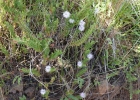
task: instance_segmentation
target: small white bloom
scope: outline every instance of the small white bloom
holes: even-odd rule
[[[76,21],[73,19],[69,19],[69,23],[74,23]]]
[[[81,30],[81,32],[85,30],[85,26],[80,25],[78,28],[80,32]]]
[[[78,67],[82,67],[82,61],[78,61],[77,64]]]
[[[85,98],[86,97],[86,93],[82,92],[81,94],[80,92],[80,97]]]
[[[94,8],[95,6],[94,1],[92,5]]]
[[[51,66],[47,65],[45,69],[46,72],[50,72],[51,70]]]
[[[41,95],[43,95],[47,92],[46,91],[45,89],[41,89],[40,91]]]
[[[79,26],[84,26],[86,24],[85,21],[81,20],[80,19]]]
[[[90,54],[87,54],[87,57],[90,61],[93,57],[93,54],[92,53],[88,53]]]
[[[65,18],[69,18],[71,14],[69,13],[71,12],[66,11],[64,12],[63,13],[63,17]]]
[[[94,13],[97,14],[99,13],[99,8],[95,8],[95,9]]]

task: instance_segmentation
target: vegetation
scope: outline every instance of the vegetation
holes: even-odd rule
[[[97,99],[102,100],[138,100],[140,97],[140,58],[140,0],[1,0],[0,3],[0,75],[0,97],[3,100],[45,100],[83,100],[81,99],[89,100],[93,100]]]

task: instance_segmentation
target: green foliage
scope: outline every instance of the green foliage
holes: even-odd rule
[[[40,75],[39,71],[37,69],[33,69],[32,67],[32,72],[35,76],[39,77]],[[22,68],[21,71],[26,74],[30,74],[30,70],[27,68]]]
[[[50,58],[50,59],[54,59],[58,57],[58,56],[62,54],[62,51],[60,50],[55,50],[54,53],[51,53]]]
[[[85,80],[79,77],[78,78],[77,80],[76,80],[79,86],[79,88],[82,88],[84,81]]]
[[[76,77],[80,77],[81,75],[85,74],[85,73],[87,70],[87,68],[83,68],[81,69],[76,73]]]
[[[19,97],[19,100],[26,100],[26,98],[24,94],[22,97]]]
[[[16,76],[13,80],[13,85],[17,80],[17,82],[19,85],[22,79],[21,78],[21,76]]]
[[[75,87],[79,87],[80,91],[84,91],[83,85],[87,79],[86,74],[90,72],[92,73],[88,75],[92,75],[96,74],[101,79],[103,75],[110,81],[113,77],[113,79],[120,74],[120,70],[125,73],[126,80],[129,87],[130,99],[132,99],[134,93],[139,94],[140,90],[134,91],[133,87],[133,83],[137,81],[138,77],[134,74],[139,66],[139,39],[140,34],[139,3],[133,0],[132,1],[124,0],[80,0],[41,0],[8,0],[4,1],[0,1],[0,13],[1,11],[0,20],[0,32],[2,32],[2,35],[0,35],[0,54],[5,60],[1,62],[0,73],[4,74],[11,69],[15,69],[16,67],[10,63],[16,61],[19,65],[23,62],[30,61],[32,57],[30,55],[33,55],[35,59],[34,64],[40,66],[37,68],[31,68],[32,72],[36,78],[45,76],[50,77],[50,82],[44,82],[40,85],[45,84],[44,86],[52,88],[51,86],[55,85],[59,87],[59,89],[65,89],[62,95],[61,100],[80,100],[81,98],[77,93]],[[51,73],[42,73],[41,68],[47,64],[52,64]],[[78,25],[80,20],[84,20],[86,24],[85,25],[85,30],[81,32],[78,29]],[[30,74],[29,66],[25,67],[26,63],[23,68],[22,65],[20,69],[24,74]],[[20,84],[22,77],[18,75],[12,80],[13,84],[16,82]],[[67,19],[63,17],[63,12],[68,10],[72,15]],[[92,78],[91,79],[94,84],[95,88],[100,84],[99,80]],[[55,92],[48,89],[46,94],[42,97],[49,99],[49,94]],[[93,59],[89,61],[87,57],[89,53],[95,54]],[[82,67],[78,68],[76,64],[79,59],[83,63]],[[0,81],[0,86],[4,85],[6,79],[10,79],[8,75],[5,80]],[[20,100],[26,100],[26,98],[23,94],[23,97],[19,97]],[[75,20],[73,24],[68,21],[71,18]],[[4,70],[6,64],[11,67]],[[52,41],[55,44],[52,49],[51,46]],[[86,87],[87,91],[92,91],[92,89]],[[64,77],[65,83],[62,79],[61,74]],[[40,58],[44,62],[42,63],[40,62]],[[96,72],[97,68],[101,71]],[[57,58],[61,55],[61,59]],[[129,66],[137,66],[135,67],[127,67]],[[31,54],[31,49],[34,52]]]
[[[4,56],[8,56],[9,54],[8,50],[5,48],[5,46],[0,43],[0,51],[6,55]]]
[[[42,52],[45,59],[45,57],[48,57],[50,51],[49,47],[49,43],[53,40],[51,39],[44,39],[40,40],[34,36],[33,36],[29,38],[25,37],[27,38],[23,37],[23,38],[18,37],[14,38],[14,41],[18,42],[17,43],[26,45],[28,48],[32,48],[37,52]]]
[[[87,32],[85,32],[85,33],[82,37],[81,39],[77,40],[71,42],[70,46],[79,46],[86,42],[89,37],[91,36],[94,31],[95,25],[91,25],[91,27],[89,28]]]
[[[70,99],[67,100],[71,99],[69,100],[79,100],[76,96],[70,95],[66,96]],[[65,99],[64,98],[64,100],[65,100]]]

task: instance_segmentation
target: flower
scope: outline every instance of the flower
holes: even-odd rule
[[[99,13],[99,8],[95,8],[95,9],[94,13],[97,14]]]
[[[40,91],[41,95],[43,95],[47,92],[46,91],[45,89],[41,89]]]
[[[78,67],[82,67],[82,61],[78,61],[77,64]]]
[[[46,72],[50,72],[51,70],[51,66],[47,65],[45,69]]]
[[[80,25],[78,28],[80,32],[81,30],[81,32],[85,30],[85,26]]]
[[[86,93],[82,92],[81,94],[80,92],[80,97],[85,98],[86,97]]]
[[[74,23],[76,21],[73,19],[69,19],[69,23]]]
[[[79,26],[84,26],[86,24],[85,21],[81,20],[80,19]]]
[[[93,57],[93,54],[92,53],[88,53],[90,54],[87,54],[87,57],[90,61]]]
[[[71,12],[66,11],[64,12],[63,13],[63,17],[65,18],[69,18],[71,14],[69,13]]]

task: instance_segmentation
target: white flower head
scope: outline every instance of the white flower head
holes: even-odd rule
[[[86,93],[82,92],[81,94],[80,92],[80,97],[83,98],[87,97],[86,96]]]
[[[85,26],[80,25],[78,28],[80,32],[81,30],[81,32],[85,30]]]
[[[78,67],[82,67],[82,61],[78,61],[77,64]]]
[[[94,1],[92,5],[94,8],[95,6]]]
[[[73,19],[69,19],[69,23],[74,23],[76,21]]]
[[[80,19],[79,26],[84,26],[86,24],[85,21],[81,20]]]
[[[40,91],[41,95],[43,95],[47,92],[46,91],[45,89],[41,89]]]
[[[47,72],[50,72],[51,70],[51,66],[47,65],[45,68],[46,73]]]
[[[87,54],[87,57],[90,61],[93,57],[93,54],[92,53],[88,53],[90,54]]]
[[[99,12],[99,8],[95,8],[94,14],[98,14]]]
[[[64,12],[63,13],[63,17],[65,18],[69,18],[71,14],[69,13],[71,12],[66,11]]]

